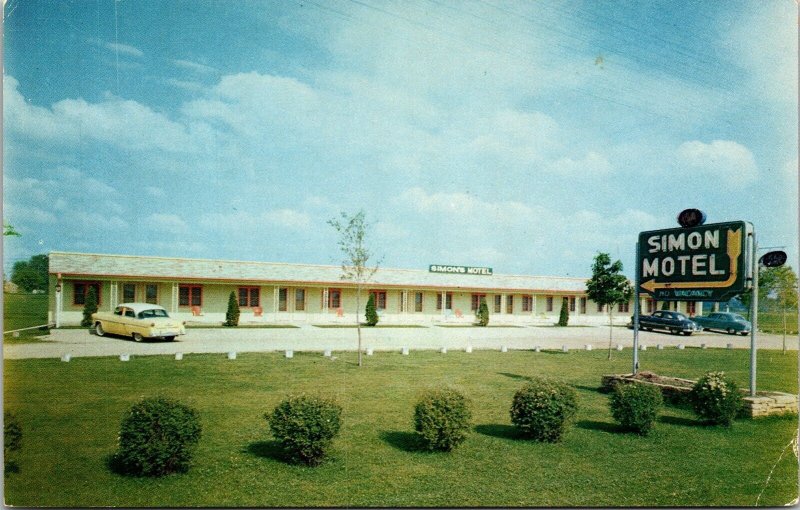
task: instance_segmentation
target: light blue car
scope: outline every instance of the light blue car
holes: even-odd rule
[[[742,335],[746,335],[750,334],[752,327],[751,323],[740,315],[734,313],[724,312],[714,312],[707,316],[692,317],[692,320],[705,330],[715,330],[721,332],[725,332],[729,334],[734,334],[738,333]]]

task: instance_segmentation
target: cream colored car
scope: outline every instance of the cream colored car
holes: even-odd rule
[[[92,315],[94,329],[97,335],[113,334],[132,337],[135,341],[140,342],[146,338],[163,338],[168,341],[172,341],[177,336],[185,334],[185,326],[183,322],[170,318],[166,310],[162,306],[144,303],[122,303],[115,308],[114,312],[98,312]]]

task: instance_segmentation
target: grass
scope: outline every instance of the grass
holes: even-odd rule
[[[783,314],[779,312],[771,313],[761,311],[758,315],[758,329],[764,332],[782,334],[784,330]],[[796,310],[788,310],[786,314],[786,331],[787,335],[796,335],[798,332],[798,318]]]
[[[42,294],[3,293],[3,332],[47,324],[48,320],[48,295]],[[19,337],[14,337],[10,334],[3,336],[3,342],[8,344],[27,343],[40,341],[38,337],[49,334],[47,329],[34,329],[19,332]]]
[[[365,367],[356,367],[354,353],[343,353],[334,361],[313,353],[297,353],[290,361],[276,353],[242,354],[233,362],[220,355],[188,355],[180,363],[167,356],[136,357],[125,364],[114,358],[77,358],[66,364],[55,360],[5,360],[5,406],[16,413],[23,426],[23,446],[17,457],[21,472],[6,477],[5,503],[20,506],[214,506],[380,506],[384,507],[477,506],[749,506],[760,496],[760,505],[781,506],[797,497],[797,460],[789,448],[778,463],[779,456],[798,430],[796,417],[737,421],[730,429],[702,426],[686,409],[666,407],[651,436],[644,438],[620,432],[610,417],[606,395],[597,392],[601,374],[630,371],[630,353],[606,361],[606,352],[537,353],[529,351],[487,351],[439,353],[424,350],[405,357],[398,353],[380,353],[365,359]],[[123,412],[143,396],[162,393],[183,400],[200,410],[204,432],[190,473],[158,479],[129,478],[111,473],[105,463],[114,449]],[[263,418],[287,393],[320,392],[335,396],[344,408],[342,432],[335,442],[330,459],[317,469],[284,463]],[[580,409],[575,426],[558,445],[519,440],[510,424],[509,409],[513,393],[532,375],[554,376],[578,388]],[[465,443],[451,453],[435,454],[418,450],[412,430],[413,403],[423,389],[444,384],[459,388],[473,400],[475,427]],[[748,351],[715,349],[686,351],[674,350],[641,352],[641,368],[667,375],[696,378],[708,369],[724,370],[745,388],[748,380]],[[759,389],[797,392],[797,359],[773,351],[759,351]]]
[[[436,325],[437,327],[448,328],[482,328],[486,327],[491,328],[524,328],[527,326],[508,324],[489,324],[485,326],[480,326],[476,324],[449,324],[441,323]]]
[[[361,328],[427,328],[428,326],[417,324],[380,324],[380,323],[374,326],[368,326],[365,324],[361,324]],[[355,329],[358,327],[354,324],[313,324],[314,327],[326,329]]]
[[[235,327],[230,327],[219,324],[186,323],[186,329],[265,329],[296,329],[300,327],[292,324],[240,324]]]

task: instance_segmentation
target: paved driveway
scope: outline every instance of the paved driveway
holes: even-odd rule
[[[75,329],[54,330],[39,343],[3,345],[4,359],[41,358],[57,358],[68,352],[72,357],[134,355],[171,355],[178,352],[189,353],[260,352],[290,350],[299,351],[322,351],[328,349],[335,351],[355,350],[357,345],[356,328],[320,328],[308,325],[295,328],[239,328],[189,329],[186,335],[173,342],[151,341],[136,343],[123,337],[98,337],[87,330]],[[608,348],[609,327],[513,327],[464,328],[434,326],[422,328],[363,328],[363,346],[379,351],[400,350],[403,346],[414,350],[446,347],[450,350],[462,350],[469,345],[476,349],[500,349],[503,345],[510,349],[560,349],[563,344],[572,349],[584,349],[588,343],[595,349]],[[654,349],[657,344],[675,346],[681,343],[687,346],[725,347],[730,343],[736,348],[749,348],[750,337],[703,332],[688,337],[652,332],[640,332],[640,343]],[[758,334],[758,349],[781,349],[782,335]],[[614,343],[630,350],[633,340],[632,331],[622,327],[614,327]],[[787,348],[798,350],[798,336],[787,336]]]

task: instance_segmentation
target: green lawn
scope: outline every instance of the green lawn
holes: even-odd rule
[[[3,293],[3,332],[47,324],[48,295],[43,294]],[[10,335],[4,335],[4,343],[17,343],[35,341],[35,337],[47,334],[47,330],[34,329],[19,332],[19,337],[14,338]]]
[[[761,331],[779,334],[783,333],[784,329],[783,314],[779,312],[774,313],[770,312],[759,312],[758,317],[758,329]],[[786,330],[787,334],[797,335],[798,330],[798,318],[796,310],[789,310],[786,314]]]
[[[134,357],[126,364],[114,358],[77,358],[66,364],[55,360],[5,361],[5,406],[18,414],[24,430],[23,447],[18,458],[21,471],[6,478],[6,504],[23,506],[416,506],[753,506],[763,489],[760,505],[781,506],[797,497],[797,460],[790,448],[777,460],[797,431],[796,418],[740,420],[730,429],[701,426],[687,409],[666,408],[652,435],[644,438],[618,432],[607,407],[607,396],[596,391],[602,373],[630,371],[630,352],[607,362],[603,351],[554,353],[477,351],[442,354],[430,352],[379,353],[357,368],[354,353],[343,353],[334,361],[312,353],[297,353],[289,361],[280,354],[242,354],[233,362],[220,355],[188,355],[180,363],[167,356]],[[190,473],[158,479],[138,479],[115,475],[106,468],[106,459],[114,450],[122,412],[143,396],[160,393],[179,398],[200,410],[204,432]],[[303,391],[332,393],[343,406],[343,430],[334,445],[331,459],[316,469],[283,463],[263,418],[286,393]],[[543,444],[517,439],[508,414],[513,393],[532,375],[554,376],[572,384],[578,390],[580,409],[575,426],[560,444]],[[415,450],[411,425],[414,399],[422,389],[442,384],[454,385],[473,399],[475,428],[466,442],[450,454],[435,454]],[[642,369],[694,379],[707,370],[724,369],[744,388],[748,379],[748,350],[670,350],[641,352]],[[797,358],[772,351],[759,351],[759,389],[797,392]]]

